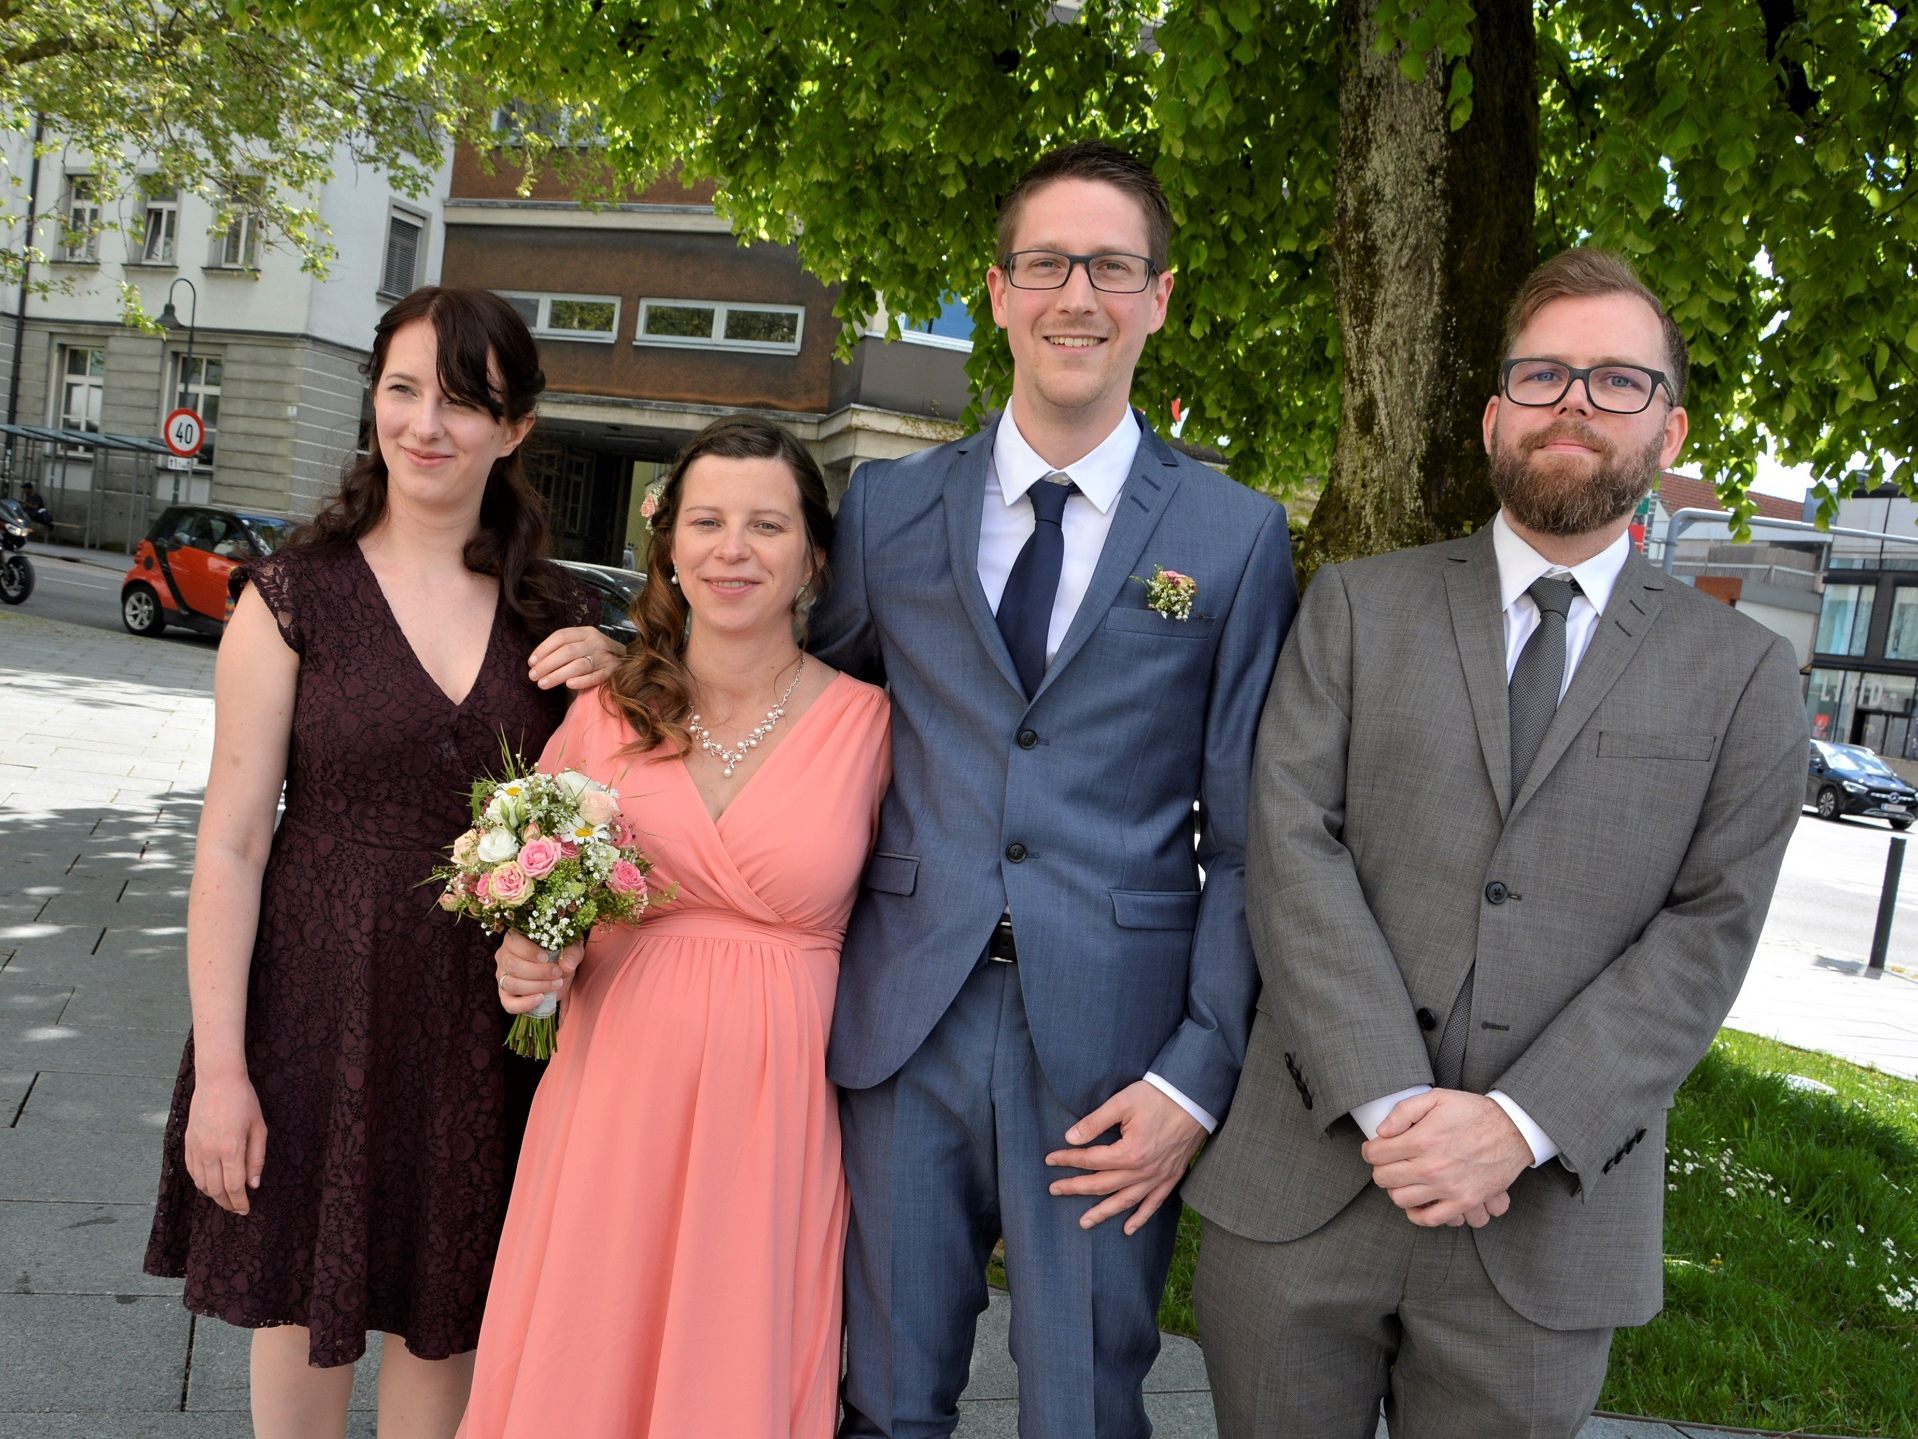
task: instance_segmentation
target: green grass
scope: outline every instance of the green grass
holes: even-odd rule
[[[1602,1409],[1722,1425],[1874,1436],[1918,1435],[1918,1084],[1752,1036],[1725,1031],[1680,1092],[1669,1126],[1665,1312],[1645,1327],[1617,1332]],[[1160,1321],[1167,1330],[1194,1333],[1189,1284],[1198,1248],[1198,1222],[1186,1212]],[[1782,1082],[1787,1073],[1817,1079],[1837,1094],[1801,1093]]]

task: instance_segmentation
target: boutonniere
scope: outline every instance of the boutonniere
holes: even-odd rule
[[[1197,581],[1190,576],[1155,564],[1152,577],[1147,579],[1134,575],[1131,579],[1146,586],[1148,607],[1166,619],[1185,621],[1191,617],[1198,589]]]

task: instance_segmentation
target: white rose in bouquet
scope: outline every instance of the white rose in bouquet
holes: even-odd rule
[[[554,782],[564,793],[569,800],[576,802],[585,791],[594,786],[594,782],[588,777],[576,770],[566,769],[553,776]]]
[[[480,839],[477,850],[478,858],[488,864],[498,864],[516,857],[519,847],[518,841],[510,830],[502,827],[496,827],[488,830]]]

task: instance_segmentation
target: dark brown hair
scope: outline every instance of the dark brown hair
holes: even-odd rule
[[[632,748],[644,752],[669,741],[681,755],[691,748],[685,723],[692,711],[692,679],[683,662],[689,613],[682,591],[670,582],[674,572],[672,540],[685,475],[699,458],[768,459],[782,461],[795,479],[807,544],[821,558],[807,587],[816,599],[830,579],[826,562],[832,545],[833,521],[826,483],[816,460],[790,432],[769,421],[743,416],[718,419],[699,432],[677,456],[658,493],[652,517],[646,584],[630,609],[638,634],[604,688],[613,706],[628,722],[636,736]]]
[[[1037,191],[1057,181],[1075,179],[1107,183],[1134,199],[1146,220],[1148,257],[1161,273],[1168,268],[1172,222],[1168,202],[1151,168],[1129,153],[1102,140],[1083,140],[1057,149],[1044,156],[1019,179],[1000,207],[997,229],[998,260],[1002,263],[1012,251],[1020,215],[1027,200]]]
[[[1674,405],[1682,404],[1688,386],[1689,359],[1686,341],[1660,300],[1642,282],[1629,264],[1616,254],[1594,247],[1577,247],[1562,252],[1541,264],[1524,280],[1507,313],[1500,358],[1510,359],[1518,336],[1544,306],[1560,299],[1625,294],[1640,298],[1654,311],[1662,328]]]
[[[536,347],[523,319],[503,298],[482,289],[423,287],[393,305],[378,322],[370,358],[361,371],[377,388],[396,332],[413,321],[427,321],[435,334],[437,382],[446,395],[478,406],[498,421],[517,422],[531,414],[545,384]],[[537,639],[576,618],[577,589],[548,558],[548,536],[543,503],[523,474],[524,442],[495,462],[486,480],[477,533],[466,544],[463,557],[468,570],[500,578],[503,601]],[[289,548],[337,549],[356,542],[377,526],[386,514],[388,467],[374,435],[366,456],[347,467],[335,497],[289,541]],[[493,389],[488,360],[498,370],[499,390]]]

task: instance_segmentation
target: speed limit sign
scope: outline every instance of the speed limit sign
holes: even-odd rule
[[[182,458],[190,458],[198,454],[205,440],[205,427],[199,414],[191,408],[181,407],[171,412],[164,421],[162,440],[173,454]]]

